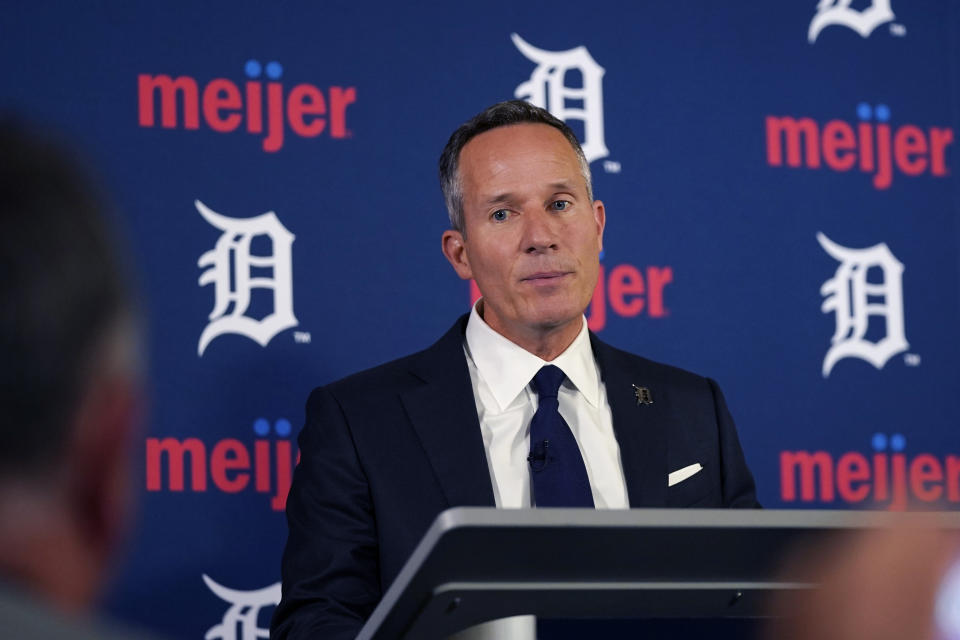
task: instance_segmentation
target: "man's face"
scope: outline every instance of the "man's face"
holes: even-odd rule
[[[605,215],[602,202],[590,202],[576,153],[561,132],[549,125],[528,123],[500,127],[478,135],[465,145],[459,156],[459,173],[462,187],[465,235],[451,230],[444,234],[444,252],[461,278],[474,278],[484,298],[484,320],[495,330],[516,342],[540,336],[576,324],[589,303],[597,278]]]

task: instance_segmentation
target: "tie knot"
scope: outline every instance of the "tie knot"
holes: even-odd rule
[[[533,379],[533,385],[539,397],[557,397],[559,388],[562,382],[566,376],[563,371],[554,365],[546,365],[539,370]]]

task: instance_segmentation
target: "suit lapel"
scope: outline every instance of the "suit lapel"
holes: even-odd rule
[[[668,464],[667,420],[664,414],[669,400],[657,387],[658,380],[644,375],[643,367],[638,366],[638,360],[603,343],[591,333],[591,341],[601,372],[611,410],[614,430],[618,443],[631,508],[646,507],[666,507]],[[632,385],[649,387],[654,404],[638,404]]]
[[[437,343],[420,354],[411,365],[410,371],[424,383],[420,386],[402,394],[401,399],[450,506],[496,506],[470,379],[463,348],[464,331],[467,316],[463,316]]]

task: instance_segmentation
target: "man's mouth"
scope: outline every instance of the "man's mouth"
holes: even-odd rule
[[[554,282],[573,273],[569,271],[543,271],[534,273],[522,278],[522,281],[526,282],[530,282],[535,284],[540,283],[547,283]]]

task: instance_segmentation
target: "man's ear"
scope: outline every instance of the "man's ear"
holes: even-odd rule
[[[445,256],[461,279],[470,280],[473,276],[463,235],[461,232],[454,230],[448,230],[443,233],[442,240],[442,251]]]
[[[598,235],[599,249],[601,252],[603,249],[603,234],[605,227],[605,207],[601,200],[595,200],[593,203],[593,212],[597,228]]]
[[[102,554],[104,561],[120,541],[132,509],[131,474],[132,439],[139,422],[142,400],[139,385],[128,376],[110,374],[95,383],[80,405],[70,453],[68,493],[73,516],[91,549]]]

